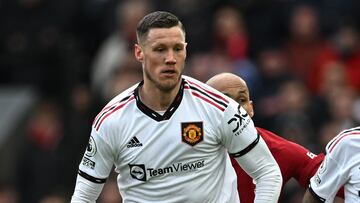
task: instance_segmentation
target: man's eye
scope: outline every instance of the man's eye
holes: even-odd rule
[[[162,48],[155,48],[155,51],[158,52],[162,52],[166,49]]]
[[[179,51],[183,50],[183,47],[175,47],[174,49],[175,51]]]
[[[239,102],[244,103],[248,100],[245,99],[239,99]]]

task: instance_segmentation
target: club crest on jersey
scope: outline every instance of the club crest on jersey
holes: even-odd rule
[[[197,144],[203,140],[203,123],[201,122],[184,122],[186,123],[181,123],[181,127],[182,141],[192,146],[196,145]]]
[[[97,150],[95,141],[93,137],[91,135],[89,141],[89,142],[86,149],[85,155],[89,157],[91,157],[95,155]]]

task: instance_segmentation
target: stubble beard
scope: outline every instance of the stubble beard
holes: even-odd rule
[[[171,92],[177,85],[180,82],[182,73],[178,74],[178,78],[173,80],[167,81],[162,81],[158,80],[153,77],[152,76],[146,69],[144,69],[145,77],[150,81],[160,90],[164,92]]]

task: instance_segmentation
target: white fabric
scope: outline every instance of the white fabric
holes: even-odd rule
[[[325,199],[325,202],[333,202],[337,192],[344,184],[345,194],[345,203],[359,203],[360,201],[360,151],[360,127],[351,129],[342,132],[329,142],[326,147],[326,155],[322,164],[315,175],[310,179],[310,187],[318,196]]]
[[[272,156],[271,153],[263,139],[261,137],[257,145],[253,149],[243,156],[236,158],[238,162],[242,167],[253,179],[256,185],[255,196],[254,202],[277,202],[280,194],[282,183],[282,177],[281,172],[275,160]]]
[[[86,151],[83,161],[79,166],[80,170],[93,177],[101,179],[106,178],[115,164],[115,171],[119,173],[117,180],[124,202],[155,202],[159,203],[182,202],[229,202],[234,203],[239,202],[236,181],[236,175],[229,160],[227,150],[231,153],[239,152],[252,143],[257,137],[256,130],[251,119],[237,103],[214,89],[194,79],[184,76],[185,81],[183,97],[180,104],[172,116],[166,120],[156,121],[139,109],[133,96],[134,86],[116,97],[104,108],[117,110],[111,113],[105,110],[96,117],[91,135],[91,147]],[[267,150],[262,150],[265,154],[259,157],[243,156],[241,163],[257,165],[264,162],[272,167],[264,167],[256,173],[261,186],[265,184],[261,181],[278,181],[265,178],[273,172],[274,161]],[[203,140],[192,146],[183,141],[184,127],[192,123],[201,123]],[[226,107],[222,108],[218,96],[229,101],[223,101]],[[260,189],[259,196],[263,192],[271,192],[265,189]],[[261,144],[258,148],[268,148]],[[280,188],[281,184],[271,189]],[[275,197],[279,191],[275,191]]]
[[[99,184],[91,182],[82,177],[78,175],[77,178],[76,183],[76,187],[73,195],[71,201],[71,203],[95,203],[102,189],[104,184]]]

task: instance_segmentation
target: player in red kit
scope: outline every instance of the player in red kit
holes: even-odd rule
[[[256,127],[258,134],[263,138],[279,166],[283,177],[283,185],[292,178],[295,178],[302,187],[307,188],[310,179],[316,172],[324,158],[324,154],[315,155],[307,149],[300,145],[285,139],[267,130],[257,127]],[[230,73],[222,73],[210,78],[206,83],[238,102],[247,112],[253,118],[254,112],[252,102],[250,99],[249,91],[245,81],[238,76]],[[234,168],[237,174],[237,180],[239,196],[242,203],[252,203],[254,200],[254,194],[255,186],[251,177],[249,177],[235,161],[231,160]],[[337,194],[343,198],[343,190]]]
[[[264,140],[268,146],[279,166],[282,174],[283,180],[283,185],[292,178],[295,178],[302,187],[307,188],[310,179],[317,170],[321,163],[324,158],[324,154],[315,155],[307,149],[298,144],[294,143],[274,134],[274,133],[258,127],[256,127],[257,131]],[[231,160],[237,174],[238,180],[238,189],[240,197],[242,203],[248,203],[253,202],[254,196],[253,192],[246,193],[245,191],[255,191],[255,186],[252,180],[241,168],[241,167],[232,160]]]

